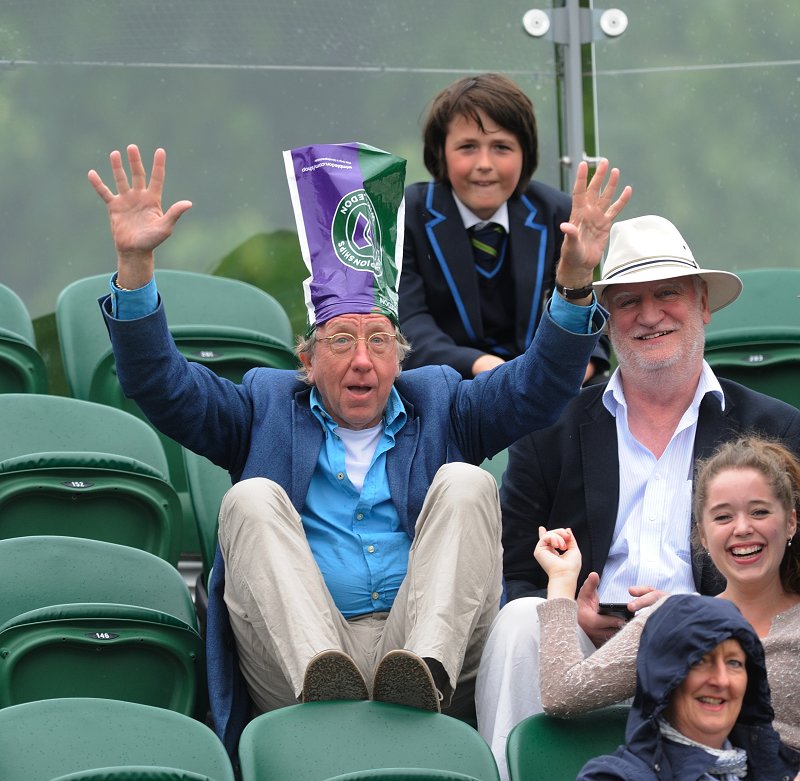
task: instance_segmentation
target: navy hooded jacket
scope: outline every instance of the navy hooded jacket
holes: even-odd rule
[[[758,636],[733,603],[724,599],[687,594],[671,596],[648,620],[643,631],[637,659],[637,686],[626,729],[626,743],[613,754],[592,759],[584,767],[576,781],[698,781],[714,765],[715,757],[699,748],[677,744],[663,739],[658,726],[658,718],[669,704],[672,694],[687,676],[692,665],[728,638],[738,640],[746,654],[748,681],[741,711],[729,737],[733,746],[746,750],[748,757],[748,781],[792,781],[800,767],[800,754],[781,743],[778,733],[772,726],[773,715],[763,649]]]

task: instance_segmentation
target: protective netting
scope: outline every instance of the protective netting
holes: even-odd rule
[[[431,0],[229,0],[25,0],[5,0],[0,6],[0,62],[7,64],[88,64],[165,67],[313,68],[347,70],[446,70],[460,73],[490,69],[530,73],[532,57],[549,70],[552,46],[537,46],[522,30],[521,18],[527,7],[504,0],[492,3],[477,0],[443,3]]]

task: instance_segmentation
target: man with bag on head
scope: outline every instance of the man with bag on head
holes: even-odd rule
[[[108,208],[119,262],[109,295],[101,300],[122,386],[159,430],[229,470],[234,484],[221,505],[218,549],[209,587],[207,645],[211,706],[216,730],[231,753],[248,716],[300,701],[372,698],[433,710],[469,714],[480,651],[501,599],[500,512],[496,484],[478,465],[527,432],[552,424],[577,390],[605,319],[589,286],[613,221],[630,197],[630,187],[614,198],[620,173],[603,161],[589,183],[586,164],[579,168],[558,276],[564,288],[586,290],[574,303],[555,295],[533,344],[523,356],[468,382],[450,367],[429,367],[401,374],[401,360],[409,348],[397,325],[397,288],[402,250],[404,160],[356,143],[307,147],[283,153],[303,256],[311,275],[304,284],[309,328],[297,349],[302,372],[257,368],[236,385],[181,357],[170,337],[165,312],[169,304],[156,294],[153,252],[192,204],[183,200],[162,211],[165,152],[157,149],[149,182],[137,146],[127,147],[130,183],[119,151],[110,156],[116,194],[91,170],[88,178]]]

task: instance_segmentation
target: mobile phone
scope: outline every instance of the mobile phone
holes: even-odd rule
[[[605,615],[609,615],[629,620],[634,617],[634,614],[628,610],[627,603],[600,603],[598,613]]]

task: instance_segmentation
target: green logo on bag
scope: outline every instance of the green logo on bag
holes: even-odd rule
[[[347,194],[339,201],[331,227],[331,239],[335,254],[343,264],[357,271],[371,271],[377,279],[383,275],[383,265],[381,261],[381,230],[375,209],[365,189],[358,189]]]

